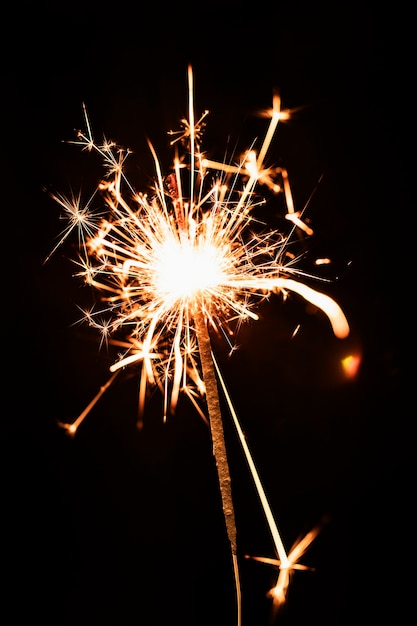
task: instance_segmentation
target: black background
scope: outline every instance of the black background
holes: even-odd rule
[[[3,409],[3,581],[2,622],[7,625],[36,623],[70,626],[234,625],[235,619],[233,579],[208,429],[185,401],[166,425],[161,422],[161,399],[157,394],[150,399],[143,431],[136,431],[137,376],[120,377],[88,417],[74,440],[67,437],[56,421],[73,421],[107,379],[112,354],[98,353],[98,338],[88,328],[74,324],[89,296],[73,276],[69,243],[43,264],[62,228],[58,209],[46,191],[92,190],[100,173],[95,160],[68,143],[83,124],[81,102],[86,102],[94,131],[133,149],[128,174],[140,190],[146,188],[154,172],[145,137],[150,137],[165,164],[169,162],[167,134],[187,112],[187,64],[194,67],[196,110],[210,109],[204,146],[221,156],[229,138],[246,146],[266,125],[251,113],[270,106],[273,88],[280,91],[284,108],[301,107],[288,124],[280,126],[270,159],[288,168],[296,205],[302,207],[324,172],[307,213],[315,229],[310,255],[333,257],[334,279],[327,290],[343,306],[351,325],[351,336],[343,342],[334,338],[325,318],[311,315],[302,302],[273,299],[260,307],[261,321],[244,326],[239,336],[240,349],[229,359],[226,346],[215,340],[218,358],[286,546],[325,519],[326,524],[302,561],[317,571],[295,573],[286,608],[273,620],[267,593],[276,575],[274,568],[244,559],[245,554],[273,557],[273,545],[231,423],[224,417],[237,519],[244,626],[294,625],[308,622],[334,626],[362,621],[402,623],[411,603],[411,582],[406,565],[414,530],[414,448],[410,366],[405,367],[405,345],[411,361],[414,313],[408,276],[414,235],[411,187],[414,114],[412,97],[413,55],[411,16],[398,4],[385,10],[366,3],[266,3],[144,5],[122,2],[112,5],[75,2],[11,9],[3,24],[3,97],[2,149],[4,398]],[[362,354],[361,368],[353,382],[344,379],[339,361],[351,352]],[[302,329],[291,342],[291,334],[298,322]]]

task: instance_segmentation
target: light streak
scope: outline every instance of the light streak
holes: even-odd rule
[[[330,296],[314,289],[301,280],[305,276],[296,267],[296,257],[288,251],[291,235],[296,228],[310,236],[313,232],[295,209],[286,169],[265,166],[266,157],[280,121],[288,118],[289,113],[281,110],[281,99],[274,94],[267,130],[258,150],[253,144],[238,164],[224,164],[205,158],[200,149],[207,111],[196,121],[194,109],[194,84],[192,70],[188,67],[188,119],[181,120],[182,130],[169,132],[175,152],[172,171],[164,175],[153,145],[148,142],[155,169],[154,187],[146,192],[137,192],[125,174],[125,161],[131,152],[104,138],[101,143],[95,140],[85,106],[86,131],[79,131],[75,144],[89,152],[98,154],[105,168],[105,175],[87,204],[82,206],[80,196],[53,195],[69,221],[53,251],[77,228],[79,248],[76,274],[101,295],[102,305],[98,311],[88,310],[84,319],[102,332],[102,340],[123,349],[110,368],[112,376],[76,420],[64,426],[72,435],[123,368],[140,365],[139,420],[141,425],[148,388],[156,386],[162,391],[164,420],[175,411],[180,393],[185,393],[205,420],[207,407],[222,494],[227,529],[232,548],[239,605],[240,590],[238,581],[233,507],[220,418],[214,419],[218,408],[217,385],[209,349],[209,328],[222,332],[229,341],[235,327],[249,319],[257,320],[256,305],[274,294],[281,294],[285,300],[291,292],[313,304],[327,316],[336,337],[343,338],[349,334],[349,325],[341,308]],[[257,190],[262,184],[275,194],[283,192],[291,228],[290,235],[261,226],[255,217],[257,207],[266,203]],[[286,555],[278,531],[272,530],[280,561],[280,575],[276,588],[284,599],[290,570],[295,567],[296,549]],[[271,528],[273,518],[258,484],[258,491]],[[93,210],[92,198],[100,196],[106,212]],[[251,466],[252,476],[257,471]]]

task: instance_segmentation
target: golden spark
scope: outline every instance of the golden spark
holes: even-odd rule
[[[272,599],[274,611],[275,613],[285,603],[292,573],[296,570],[312,570],[314,569],[297,562],[304,554],[310,545],[317,536],[320,530],[320,526],[317,526],[306,534],[303,538],[295,542],[288,554],[282,553],[282,549],[278,553],[281,557],[276,559],[265,557],[256,557],[245,555],[245,558],[252,559],[270,565],[277,567],[279,571],[276,584],[269,590],[267,595]]]

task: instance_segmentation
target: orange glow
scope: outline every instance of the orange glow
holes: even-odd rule
[[[349,379],[355,378],[358,373],[362,359],[360,354],[351,354],[342,359],[341,361],[345,375]]]

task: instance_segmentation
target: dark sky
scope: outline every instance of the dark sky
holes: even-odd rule
[[[119,377],[71,441],[56,423],[75,419],[108,377],[109,359],[98,352],[98,338],[87,328],[74,324],[87,294],[72,277],[71,246],[64,246],[46,265],[42,264],[62,227],[58,210],[44,189],[64,192],[95,184],[96,166],[68,141],[82,125],[82,102],[86,103],[95,131],[133,149],[132,171],[142,186],[153,173],[146,137],[168,158],[167,134],[187,112],[187,64],[194,67],[197,110],[210,109],[206,135],[211,150],[221,152],[229,140],[250,141],[261,127],[252,112],[270,106],[273,89],[279,89],[285,108],[301,107],[288,125],[280,129],[270,157],[288,168],[296,204],[303,205],[323,175],[308,211],[316,232],[309,254],[334,258],[329,292],[343,307],[351,324],[351,336],[343,342],[334,338],[324,317],[312,316],[301,302],[273,300],[261,306],[261,321],[242,328],[239,350],[229,359],[224,345],[215,348],[287,549],[300,536],[325,519],[325,526],[303,561],[317,571],[295,573],[286,610],[273,621],[265,594],[274,581],[275,569],[244,559],[244,554],[274,556],[272,543],[230,419],[224,418],[236,511],[243,603],[243,626],[292,626],[307,622],[331,626],[385,618],[398,625],[410,604],[410,582],[404,569],[412,530],[414,443],[411,431],[415,411],[406,377],[405,354],[414,322],[407,283],[411,229],[412,59],[411,17],[398,3],[386,13],[366,3],[261,3],[255,8],[240,3],[215,5],[179,4],[144,7],[122,1],[104,10],[95,3],[75,3],[11,10],[2,60],[3,138],[4,289],[6,396],[3,413],[4,572],[6,603],[2,602],[4,624],[42,623],[57,626],[206,626],[235,624],[232,574],[208,429],[184,402],[168,424],[161,424],[160,397],[152,396],[142,432],[136,430],[137,377]],[[339,361],[350,353],[361,353],[359,374],[351,381],[344,379]],[[298,322],[302,326],[295,342],[289,339]]]

